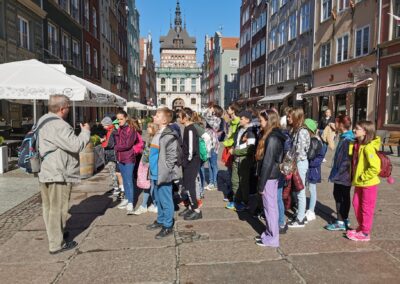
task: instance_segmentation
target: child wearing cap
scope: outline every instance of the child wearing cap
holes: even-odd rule
[[[317,183],[321,183],[321,165],[327,151],[327,147],[323,143],[317,132],[317,122],[311,119],[305,119],[304,124],[308,130],[310,135],[310,148],[307,154],[308,158],[309,166],[307,177],[307,187],[310,193],[310,197],[309,208],[306,212],[306,221],[312,221],[316,219],[315,212],[315,207],[317,199],[317,193],[316,189]]]
[[[234,157],[232,168],[232,175],[231,179],[232,183],[232,190],[235,196],[228,198],[230,199],[225,208],[240,211],[245,210],[248,204],[250,181],[250,171],[254,162],[254,157],[256,146],[256,133],[255,133],[251,122],[252,118],[252,112],[244,111],[239,114],[240,120],[240,127],[234,137],[234,141],[233,148],[230,149],[230,152]]]

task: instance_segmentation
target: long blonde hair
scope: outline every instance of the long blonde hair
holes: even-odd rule
[[[305,118],[304,117],[304,111],[302,107],[297,107],[299,106],[292,108],[289,112],[290,116],[291,114],[292,121],[292,125],[294,132],[295,132],[303,126]]]
[[[158,125],[154,124],[156,123],[150,122],[147,124],[147,128],[151,128],[153,133],[153,134],[148,133],[149,139],[150,140],[154,137],[157,132],[159,128]]]
[[[278,114],[275,111],[271,110],[267,110],[259,113],[259,116],[267,120],[267,126],[264,128],[262,130],[263,135],[258,144],[255,157],[257,161],[262,160],[264,156],[265,146],[266,141],[272,130],[276,128],[280,128],[280,118]]]

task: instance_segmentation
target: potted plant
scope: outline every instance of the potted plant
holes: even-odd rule
[[[5,145],[3,145],[4,141],[5,140],[3,136],[0,136],[0,175],[8,170],[8,147]]]

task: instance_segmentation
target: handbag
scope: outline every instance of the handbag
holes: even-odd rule
[[[229,153],[229,149],[230,151],[231,147],[225,147],[223,150],[221,160],[225,165],[227,168],[231,167],[233,162],[233,155]]]
[[[298,192],[304,189],[304,185],[301,178],[299,173],[297,169],[293,172],[292,179],[292,183],[294,191]]]
[[[148,178],[149,164],[146,164],[141,161],[140,160],[137,175],[137,179],[136,184],[138,188],[145,189],[149,189],[150,187],[150,181]]]

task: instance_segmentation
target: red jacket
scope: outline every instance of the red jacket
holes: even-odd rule
[[[126,164],[131,163],[135,163],[135,156],[134,149],[133,147],[136,141],[136,131],[128,126],[129,125],[125,125],[120,127],[119,126],[118,133],[115,134],[115,139],[116,143],[115,148],[114,148],[116,152],[118,162]]]

